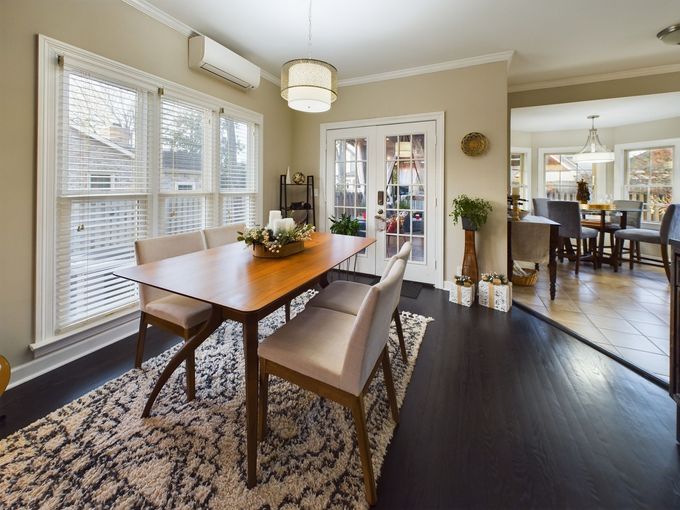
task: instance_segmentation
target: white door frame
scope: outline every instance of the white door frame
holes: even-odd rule
[[[320,124],[320,154],[319,177],[319,225],[322,231],[328,231],[326,180],[327,170],[326,166],[327,138],[327,131],[337,129],[367,127],[416,122],[424,122],[431,121],[435,122],[435,154],[434,177],[435,210],[433,216],[435,220],[434,232],[436,237],[435,252],[435,287],[442,289],[444,284],[444,229],[445,223],[444,184],[444,156],[445,112],[430,112],[427,113],[366,119],[351,121],[344,121]]]

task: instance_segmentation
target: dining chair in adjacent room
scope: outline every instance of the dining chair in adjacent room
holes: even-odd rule
[[[313,306],[326,308],[350,314],[357,315],[364,298],[370,289],[370,285],[344,280],[337,280],[332,282],[308,302],[307,306]],[[381,281],[387,277],[394,262],[400,259],[408,263],[412,247],[411,243],[407,241],[402,246],[398,253],[389,259],[381,277]],[[393,313],[402,359],[407,363],[407,354],[404,335],[397,302]]]
[[[206,248],[210,249],[216,247],[237,242],[238,233],[242,232],[246,229],[246,225],[243,223],[237,223],[217,227],[204,229],[202,232],[204,237]]]
[[[598,230],[581,226],[581,214],[579,202],[573,201],[554,201],[552,200],[547,202],[549,217],[550,219],[560,224],[559,228],[560,248],[560,260],[562,260],[563,255],[563,246],[568,243],[571,247],[571,239],[576,239],[576,252],[574,256],[575,264],[575,274],[579,274],[580,263],[583,255],[590,251],[589,257],[596,269],[598,267],[597,250],[597,244]],[[588,240],[589,247],[585,245]]]
[[[135,367],[140,368],[142,363],[147,326],[153,325],[172,332],[180,336],[186,341],[196,334],[209,317],[211,306],[207,303],[145,285],[139,284],[139,292],[141,312],[135,362]],[[190,253],[205,249],[203,234],[199,231],[135,241],[136,262],[140,265]],[[188,399],[193,400],[195,393],[195,358],[193,352],[186,362],[187,393]]]
[[[547,204],[550,199],[544,198],[532,198],[533,208],[533,215],[540,216],[548,218],[549,214]]]
[[[668,246],[669,238],[673,235],[680,235],[680,214],[677,213],[678,208],[678,204],[669,204],[663,216],[659,230],[648,229],[644,228],[628,228],[619,230],[615,232],[616,246],[615,252],[619,255],[624,241],[628,240],[628,242],[658,244],[660,248],[663,268],[669,281],[670,281],[670,263],[668,253]],[[634,269],[634,260],[632,248],[629,259],[630,269]]]
[[[642,214],[644,205],[644,201],[634,200],[613,200],[614,209],[628,209],[626,223],[626,228],[641,228]],[[614,233],[620,229],[620,225],[615,222],[607,223],[607,230],[610,235],[610,242],[613,248],[616,243]],[[640,243],[635,241],[629,241],[629,252],[631,257],[635,254],[639,262],[641,260]],[[623,242],[621,242],[619,248],[618,258],[619,266],[621,261],[623,250],[624,252]]]
[[[350,409],[354,420],[365,485],[366,500],[371,505],[376,503],[377,498],[363,398],[378,368],[382,367],[392,418],[398,423],[398,410],[387,346],[387,342],[393,312],[398,302],[406,263],[402,260],[395,260],[386,278],[370,288],[363,299],[357,315],[349,314],[321,307],[309,307],[262,342],[258,347],[260,388],[258,438],[264,440],[266,432],[269,375],[278,376],[302,388],[334,401]]]

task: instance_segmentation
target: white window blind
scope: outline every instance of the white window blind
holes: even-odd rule
[[[219,121],[219,132],[220,148],[219,153],[220,183],[220,220],[222,224],[237,223],[245,223],[252,226],[256,221],[256,216],[258,185],[257,179],[259,136],[258,126],[252,122],[247,122],[221,115]]]
[[[146,128],[143,113],[146,107],[147,95],[145,91],[124,86],[66,65],[61,75],[60,85],[61,95],[57,119],[57,212],[55,310],[57,335],[80,324],[134,304],[137,299],[137,286],[112,275],[115,269],[135,264],[133,241],[147,236],[148,214],[148,178],[145,139]]]
[[[196,230],[212,226],[214,222],[214,203],[212,133],[212,120],[213,112],[209,109],[198,107],[176,99],[163,97],[161,101],[160,118],[160,163],[160,233],[165,234],[174,234]]]
[[[196,230],[220,224],[238,222],[256,223],[261,207],[259,184],[261,171],[260,115],[49,38],[40,36],[38,183],[38,237],[36,261],[36,345],[50,343],[64,337],[85,338],[107,328],[90,329],[136,310],[138,300],[137,285],[112,275],[117,269],[135,265],[134,243],[137,239]]]

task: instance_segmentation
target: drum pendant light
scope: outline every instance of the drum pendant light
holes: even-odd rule
[[[311,58],[312,18],[312,0],[309,4],[308,25],[308,57],[291,60],[283,64],[281,72],[281,96],[288,102],[288,106],[292,109],[305,112],[323,112],[329,110],[332,104],[337,98],[337,69],[327,62]]]

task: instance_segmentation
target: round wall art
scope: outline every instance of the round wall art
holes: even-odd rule
[[[461,149],[465,155],[474,157],[482,155],[488,150],[489,142],[488,138],[480,132],[471,132],[464,136],[461,142]]]

